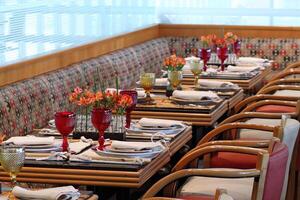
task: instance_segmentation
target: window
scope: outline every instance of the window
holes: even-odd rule
[[[126,32],[156,23],[172,23],[207,24],[254,25],[273,25],[296,26],[300,25],[300,0],[180,0],[62,0],[0,0],[0,66],[32,57],[92,41],[114,35]]]

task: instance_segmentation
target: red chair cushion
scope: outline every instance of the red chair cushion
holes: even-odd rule
[[[210,163],[211,167],[224,168],[232,168],[247,169],[254,168],[256,167],[257,157],[256,155],[244,154],[240,153],[228,152],[218,152],[211,157],[211,161]]]
[[[277,105],[265,105],[260,107],[259,107],[255,110],[258,112],[277,113],[289,113],[296,112],[296,108],[291,106]]]

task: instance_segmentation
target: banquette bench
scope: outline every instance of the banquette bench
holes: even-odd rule
[[[118,73],[121,88],[125,88],[132,87],[139,78],[140,72],[154,72],[160,76],[163,59],[173,53],[183,56],[187,56],[193,54],[197,54],[197,48],[201,47],[197,37],[161,37],[127,48],[115,51],[109,54],[104,55],[91,59],[75,63],[65,68],[45,74],[40,75],[30,79],[17,82],[0,88],[0,131],[8,136],[23,135],[30,133],[35,129],[45,126],[50,119],[53,118],[53,113],[58,110],[73,109],[67,98],[68,94],[77,86],[82,87],[92,87],[101,83],[108,87],[115,87],[114,75]],[[274,60],[279,67],[285,67],[288,63],[297,61],[299,59],[300,49],[299,50],[300,40],[294,39],[285,39],[241,38],[242,44],[242,56],[251,56],[262,57]]]

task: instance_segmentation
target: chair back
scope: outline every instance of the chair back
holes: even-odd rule
[[[268,166],[266,175],[265,180],[263,196],[263,200],[278,200],[280,199],[283,186],[284,182],[287,163],[288,157],[288,149],[286,145],[282,143],[278,142],[276,142],[274,146],[273,152],[271,154],[269,158]]]

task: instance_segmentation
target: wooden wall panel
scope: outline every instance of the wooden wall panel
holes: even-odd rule
[[[113,51],[131,46],[149,40],[159,37],[158,25],[154,25],[149,27],[125,34],[114,37],[109,38],[102,40],[96,41],[76,47],[61,51],[55,53],[16,63],[0,67],[0,86],[8,84],[21,80],[33,77],[37,75],[41,74],[62,68],[74,63],[105,54]]]
[[[260,37],[283,38],[300,38],[300,27],[286,27],[264,26],[241,26],[219,25],[196,25],[168,24],[159,24],[159,32],[160,36],[199,36],[213,33],[220,37],[225,33],[229,31],[233,32],[241,37]]]

